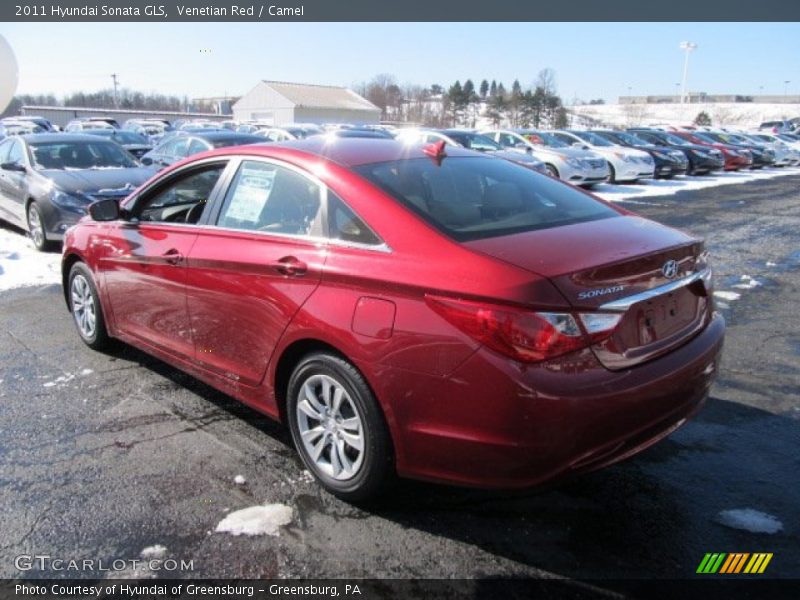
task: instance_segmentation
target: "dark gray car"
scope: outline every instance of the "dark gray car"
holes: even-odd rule
[[[79,134],[34,134],[8,138],[0,144],[0,218],[28,231],[37,249],[45,250],[50,242],[63,240],[64,231],[86,214],[89,205],[96,200],[112,197],[125,197],[153,174],[153,170],[141,167],[130,154],[114,142],[95,136]]]

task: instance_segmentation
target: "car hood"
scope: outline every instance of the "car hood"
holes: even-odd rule
[[[500,158],[520,163],[524,163],[537,164],[541,162],[536,157],[529,154],[516,151],[506,150],[493,150],[486,153]]]
[[[599,158],[598,154],[594,151],[571,147],[561,148],[542,146],[537,145],[533,150],[534,154],[544,153],[572,158]]]
[[[139,167],[133,168],[111,169],[54,170],[43,170],[38,173],[50,180],[61,190],[68,193],[74,193],[95,194],[101,192],[105,195],[116,195],[125,196],[147,180],[154,173],[151,169]]]

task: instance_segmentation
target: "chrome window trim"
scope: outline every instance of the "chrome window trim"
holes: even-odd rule
[[[601,311],[624,312],[633,305],[676,290],[689,285],[699,280],[709,281],[711,274],[711,268],[704,269],[693,273],[682,278],[660,286],[647,290],[643,292],[622,298],[606,303],[597,308]]]

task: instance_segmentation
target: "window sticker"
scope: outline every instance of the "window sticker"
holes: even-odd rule
[[[235,189],[225,216],[230,219],[257,224],[271,192],[276,172],[274,169],[268,170],[262,167],[243,166]]]

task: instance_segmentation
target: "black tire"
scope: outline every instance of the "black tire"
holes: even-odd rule
[[[363,377],[354,366],[342,358],[330,353],[318,352],[307,355],[298,363],[289,381],[287,391],[287,415],[294,444],[303,462],[315,478],[326,490],[344,500],[352,502],[362,502],[378,496],[393,473],[392,456],[390,436],[380,408],[372,392]],[[356,416],[360,418],[363,452],[359,468],[347,479],[337,479],[320,466],[311,455],[301,435],[301,417],[306,428],[311,420],[307,415],[298,416],[298,406],[301,402],[300,397],[306,383],[311,384],[321,378],[331,379],[346,392],[349,401],[357,410]],[[332,466],[333,446],[322,440],[329,435],[333,440],[334,433],[325,433],[316,439],[325,446],[318,459],[324,462],[326,453]],[[320,394],[316,399],[321,405],[324,401]]]
[[[112,344],[112,339],[108,334],[105,323],[103,311],[91,271],[83,262],[76,262],[71,268],[69,273],[67,294],[70,311],[79,334],[84,343],[94,350],[103,350],[109,348]],[[92,312],[94,316],[93,326],[90,331],[79,314],[80,310],[75,303],[82,298],[82,311],[89,311],[87,298],[91,298]]]
[[[609,183],[616,183],[616,175],[615,170],[613,166],[610,162],[608,162],[609,172],[609,177],[607,181]]]
[[[547,172],[551,177],[553,177],[557,179],[560,177],[559,173],[557,169],[554,165],[548,163],[548,164],[545,165]]]
[[[41,211],[34,200],[28,206],[26,213],[26,218],[27,230],[36,250],[43,252],[49,248],[49,242],[47,238],[46,229]]]

